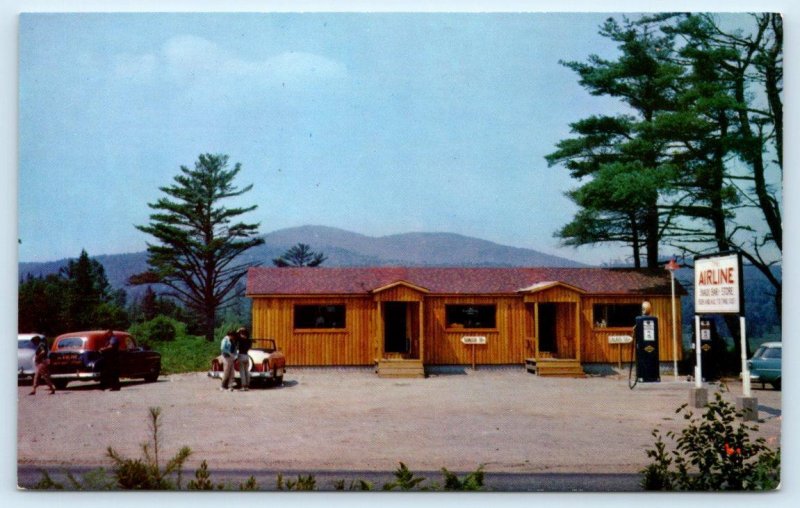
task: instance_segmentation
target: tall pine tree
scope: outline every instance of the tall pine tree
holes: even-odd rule
[[[172,185],[159,188],[168,196],[148,205],[157,212],[150,215],[150,224],[137,226],[138,229],[153,236],[158,243],[148,243],[148,263],[151,271],[131,277],[130,282],[136,284],[160,282],[170,288],[169,294],[182,302],[200,316],[206,339],[212,341],[218,311],[243,293],[239,282],[254,263],[240,261],[239,255],[265,241],[257,235],[258,223],[238,222],[239,216],[255,210],[257,206],[227,208],[222,204],[226,200],[240,196],[252,189],[252,184],[240,189],[232,183],[242,167],[239,163],[228,170],[228,155],[201,154],[193,169],[182,166]]]

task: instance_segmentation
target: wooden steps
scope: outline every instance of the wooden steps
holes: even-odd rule
[[[424,367],[421,359],[383,359],[378,361],[376,371],[379,377],[384,378],[424,378],[425,374]]]
[[[527,358],[525,362],[528,371],[544,377],[570,377],[581,378],[586,376],[579,361],[574,359],[541,358],[537,359],[533,358]]]

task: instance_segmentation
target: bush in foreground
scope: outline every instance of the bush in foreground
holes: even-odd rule
[[[646,450],[647,456],[654,461],[641,471],[643,475],[642,485],[646,490],[685,491],[760,490],[772,490],[778,487],[780,480],[780,449],[774,451],[768,447],[764,438],[751,439],[748,433],[757,431],[759,426],[735,421],[742,416],[730,403],[723,400],[721,393],[716,393],[715,400],[706,405],[705,412],[698,416],[686,409],[687,405],[682,405],[676,412],[683,412],[688,424],[679,434],[670,431],[667,436],[675,442],[675,449],[667,452],[667,446],[658,430],[653,430],[652,434],[656,439],[654,448]]]

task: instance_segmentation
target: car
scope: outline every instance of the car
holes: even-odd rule
[[[782,342],[765,342],[759,347],[747,363],[750,374],[751,382],[761,383],[762,389],[767,383],[771,384],[776,390],[781,390],[781,366],[782,346]]]
[[[103,373],[104,363],[100,350],[108,344],[112,336],[118,338],[120,378],[141,378],[148,382],[155,382],[160,374],[161,366],[161,355],[157,352],[138,345],[133,336],[125,331],[85,331],[62,334],[55,339],[49,354],[51,379],[57,388],[64,389],[70,381],[100,381]]]
[[[18,334],[18,381],[32,380],[35,373],[34,359],[36,347],[33,343],[34,337],[39,337],[46,346],[47,342],[45,336],[39,333],[27,333],[23,334]]]
[[[253,339],[254,346],[249,350],[251,382],[270,382],[278,386],[282,384],[286,368],[286,360],[284,354],[278,349],[274,339]],[[223,372],[223,358],[221,354],[212,360],[208,376],[212,378],[221,379]],[[234,361],[234,375],[236,383],[240,385],[239,360]]]

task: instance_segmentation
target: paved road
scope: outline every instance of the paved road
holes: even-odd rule
[[[486,473],[484,480],[485,491],[517,492],[630,492],[641,491],[639,484],[641,477],[635,474],[531,473]],[[364,480],[372,484],[376,490],[380,490],[381,486],[395,479],[392,472],[360,471],[310,471],[294,472],[282,471],[284,480],[296,480],[298,474],[313,474],[318,490],[334,490],[337,481],[345,480],[345,485],[349,486],[352,480]],[[245,482],[251,475],[255,478],[261,490],[268,491],[276,490],[276,480],[280,471],[229,469],[229,470],[210,470],[212,482],[225,484],[236,490],[239,484]],[[18,467],[18,482],[21,487],[31,487],[42,478],[41,470],[45,469],[56,482],[67,482],[64,469],[27,465]],[[444,483],[441,471],[414,472],[415,477],[422,477],[427,480],[421,484],[427,485],[434,481],[440,485]],[[94,468],[84,466],[71,468],[70,472],[78,477]],[[194,475],[194,471],[185,471],[183,478],[183,487]],[[467,472],[457,472],[462,479]]]

